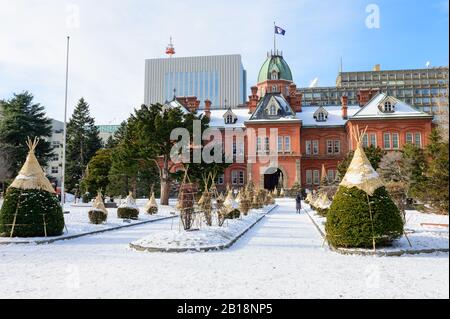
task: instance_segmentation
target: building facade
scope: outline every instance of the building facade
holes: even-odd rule
[[[145,83],[144,104],[149,105],[155,103],[163,103],[172,99],[174,95],[181,96],[195,96],[202,102],[208,98],[216,108],[238,105],[244,103],[246,92],[246,72],[243,67],[242,60],[240,55],[219,55],[217,56],[183,57],[175,58],[147,59],[145,63]]]
[[[48,163],[45,169],[47,176],[49,176],[53,183],[55,183],[58,188],[61,184],[62,178],[63,148],[64,128],[64,122],[52,119],[52,135],[48,139],[48,140],[53,148],[53,154]]]
[[[289,189],[298,183],[302,188],[313,189],[318,187],[325,173],[328,180],[333,181],[337,178],[337,164],[344,159],[349,151],[357,149],[351,135],[352,127],[356,126],[360,129],[367,129],[363,139],[364,146],[372,145],[388,151],[400,150],[407,143],[413,143],[420,147],[426,147],[433,124],[433,116],[416,108],[393,96],[377,89],[362,89],[357,92],[357,100],[352,100],[345,94],[341,95],[334,105],[314,106],[304,104],[302,94],[293,82],[290,68],[279,52],[271,52],[261,68],[256,85],[251,88],[251,93],[245,106],[223,109],[214,109],[211,105],[211,101],[205,101],[205,107],[202,111],[198,107],[201,102],[194,98],[187,99],[179,97],[165,104],[168,107],[181,107],[186,112],[195,112],[210,117],[210,127],[216,128],[222,132],[239,130],[245,132],[243,139],[233,136],[222,135],[222,143],[226,146],[232,144],[233,158],[243,154],[243,161],[234,161],[217,180],[218,187],[223,189],[228,185],[235,188],[242,187],[249,179],[258,187],[269,189],[276,187]]]
[[[422,69],[396,70],[382,70],[378,64],[372,71],[344,72],[339,72],[336,81],[336,87],[323,87],[301,88],[299,90],[303,95],[303,101],[304,105],[337,105],[341,96],[346,95],[349,99],[350,104],[358,104],[358,91],[364,90],[376,89],[395,97],[426,112],[435,114],[439,111],[439,107],[444,107],[448,108],[448,67],[433,67]]]

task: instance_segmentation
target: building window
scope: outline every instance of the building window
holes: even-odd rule
[[[335,179],[335,171],[331,169],[330,168],[327,172],[327,178],[329,183],[333,182]]]
[[[278,137],[278,141],[277,145],[278,149],[278,152],[282,152],[283,150],[283,137],[279,136]]]
[[[269,137],[265,137],[265,151],[268,152],[270,151],[270,141]]]
[[[59,170],[60,169],[56,166],[52,166],[51,169],[51,173],[54,174],[58,174]]]
[[[313,182],[315,185],[319,185],[320,183],[320,179],[319,170],[313,170]]]
[[[226,124],[233,124],[234,120],[233,115],[229,114],[226,116]]]
[[[306,153],[307,155],[311,155],[311,150],[312,152],[311,146],[311,142],[312,141],[308,140],[306,142]]]
[[[335,140],[334,143],[334,153],[336,154],[340,154],[340,142],[339,140]]]
[[[284,139],[284,148],[285,152],[290,152],[291,149],[290,136],[285,136]]]
[[[60,147],[60,143],[57,141],[53,141],[52,144],[53,148],[59,148]]]
[[[277,80],[278,79],[278,75],[276,71],[273,71],[271,74],[271,79],[273,80]]]
[[[331,140],[327,140],[327,154],[333,154],[333,141]]]
[[[312,183],[312,171],[310,170],[306,170],[306,183],[307,185],[311,185]]]
[[[232,184],[235,185],[243,185],[244,183],[244,172],[240,170],[239,171],[235,170],[237,171],[232,171]]]
[[[278,86],[274,85],[272,87],[272,92],[276,92],[277,91],[277,87]]]
[[[413,142],[413,133],[408,133],[410,132],[406,133],[406,143],[408,143],[412,144]]]
[[[399,147],[399,134],[397,133],[393,133],[392,136],[392,145],[393,149],[398,149]]]
[[[365,149],[366,148],[369,146],[368,135],[366,134],[364,134],[362,141],[362,145]]]
[[[233,151],[233,155],[236,155],[237,151],[237,148],[236,141],[233,141],[232,147]]]
[[[421,134],[419,133],[415,133],[414,136],[414,142],[417,147],[421,147],[422,143],[421,142]]]
[[[378,147],[377,146],[376,134],[375,133],[371,133],[373,134],[370,134],[370,145],[374,147]]]
[[[394,110],[391,102],[390,101],[386,101],[384,104],[384,112],[393,112],[393,110]]]
[[[224,174],[222,174],[218,176],[217,180],[217,184],[220,185],[224,184]]]
[[[276,116],[274,115],[278,115],[277,114],[276,106],[275,105],[271,105],[269,108],[269,115]]]
[[[314,140],[312,141],[313,149],[312,147],[313,153],[313,155],[318,155],[319,153],[319,145],[318,140]]]
[[[317,120],[318,122],[322,122],[326,120],[326,117],[324,113],[323,112],[319,112],[317,115]]]
[[[261,137],[257,137],[256,151],[258,152],[261,151]]]
[[[391,137],[390,133],[384,133],[383,138],[384,136],[384,149],[391,149]]]
[[[59,155],[57,154],[53,154],[51,158],[51,161],[59,161]]]

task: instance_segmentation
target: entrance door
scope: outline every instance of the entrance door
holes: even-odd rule
[[[270,191],[274,190],[276,187],[281,188],[283,184],[283,174],[281,170],[277,168],[269,168],[264,175],[264,188]]]

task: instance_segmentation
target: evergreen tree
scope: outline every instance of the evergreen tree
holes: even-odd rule
[[[81,186],[81,190],[83,193],[88,192],[91,194],[96,194],[99,190],[105,191],[109,183],[108,174],[110,170],[112,162],[111,159],[111,149],[99,149],[96,153],[91,159],[88,164],[87,169],[87,173],[82,181]]]
[[[437,129],[434,129],[429,138],[430,142],[426,149],[426,153],[430,160],[425,174],[426,176],[425,186],[426,192],[422,192],[422,194],[426,195],[422,200],[427,202],[440,213],[448,214],[449,210],[449,142],[442,139]]]
[[[84,176],[87,164],[92,157],[102,145],[98,130],[94,123],[94,119],[90,115],[89,106],[83,98],[81,98],[78,103],[70,120],[67,125],[66,170],[66,189],[69,191],[77,190],[77,187]]]
[[[408,188],[407,193],[409,197],[414,198],[421,198],[424,191],[426,177],[424,173],[427,167],[427,162],[425,154],[423,150],[415,145],[407,142],[403,148],[402,153],[403,171],[404,177],[408,182]]]
[[[28,153],[28,149],[25,143],[28,137],[32,138],[37,137],[40,141],[35,150],[35,154],[39,162],[44,168],[53,152],[51,144],[45,139],[51,136],[52,132],[51,120],[47,118],[43,107],[38,103],[33,103],[33,95],[27,92],[19,94],[14,94],[13,98],[7,101],[1,101],[2,117],[0,121],[0,146],[8,157],[11,163],[10,171],[9,175],[14,176],[18,173]]]
[[[379,164],[385,152],[380,148],[372,145],[364,148],[364,151],[372,166],[376,171],[377,169]],[[350,151],[347,155],[345,159],[340,162],[337,167],[339,178],[343,178],[352,159],[354,154],[354,151]]]

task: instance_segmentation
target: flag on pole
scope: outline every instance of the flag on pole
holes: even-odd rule
[[[286,31],[280,27],[275,25],[275,34],[278,34],[285,35]]]

